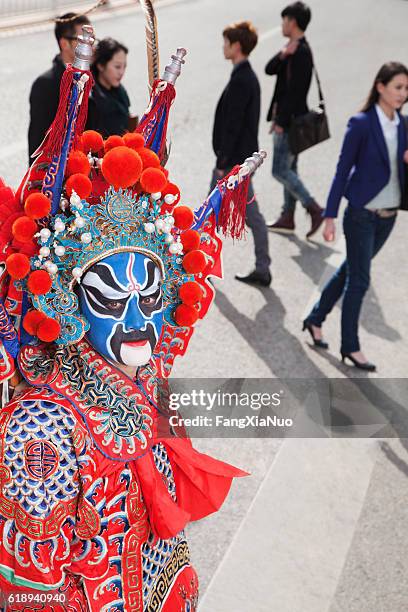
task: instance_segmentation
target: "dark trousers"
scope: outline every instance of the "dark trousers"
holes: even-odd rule
[[[386,241],[392,230],[396,219],[396,215],[388,218],[382,218],[367,209],[358,209],[348,206],[344,216],[343,225],[346,241],[346,259],[333,275],[324,288],[320,298],[313,308],[307,319],[313,325],[320,327],[340,297],[343,295],[341,324],[341,352],[350,353],[360,351],[360,346],[358,336],[358,323],[363,300],[370,283],[370,274],[371,260],[379,251]]]
[[[254,192],[252,182],[250,179],[248,194],[248,201],[251,202],[246,209],[246,224],[252,231],[255,249],[255,268],[260,274],[265,275],[269,273],[269,268],[271,263],[271,259],[269,255],[268,233],[264,217],[259,210],[258,204],[256,200],[251,201],[254,197]],[[220,178],[214,169],[211,181],[210,192],[213,190]]]

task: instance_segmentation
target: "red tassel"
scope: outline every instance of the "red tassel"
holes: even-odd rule
[[[60,88],[60,92],[58,108],[53,122],[48,132],[43,149],[44,152],[51,155],[58,155],[61,150],[65,134],[65,129],[67,117],[69,98],[73,81],[74,71],[71,65],[68,65],[62,77]]]
[[[170,108],[175,96],[175,89],[173,85],[168,82],[164,89],[160,90],[158,88],[164,81],[156,80],[153,85],[150,103],[147,111],[142,118],[135,131],[144,135],[146,147],[150,148],[156,152],[162,162],[165,155],[167,128]],[[160,142],[152,145],[159,127],[161,127],[161,131]]]
[[[69,101],[74,79],[74,74],[82,71],[72,68],[72,65],[68,65],[64,73],[61,81],[59,102],[57,111],[53,122],[47,134],[46,140],[43,148],[43,152],[51,157],[60,154],[66,133],[67,122],[69,106]],[[89,78],[85,85],[81,104],[79,107],[78,116],[76,120],[75,135],[74,143],[79,139],[84,129],[86,121],[87,115],[89,94],[93,85],[93,79],[91,73],[87,71],[83,74],[87,74]]]
[[[248,202],[248,192],[250,177],[248,174],[234,189],[227,189],[228,177],[238,174],[240,166],[235,166],[230,173],[218,182],[217,186],[223,196],[220,211],[218,217],[218,227],[225,236],[229,236],[235,239],[240,239],[245,233],[245,225],[246,209]]]

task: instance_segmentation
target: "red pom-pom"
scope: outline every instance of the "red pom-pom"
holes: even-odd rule
[[[189,207],[185,206],[179,206],[174,209],[172,214],[175,220],[175,226],[183,230],[190,228],[193,223],[194,219],[193,211]]]
[[[135,184],[139,178],[143,169],[141,160],[138,154],[133,150],[124,146],[120,146],[113,149],[106,154],[103,159],[101,168],[103,176],[107,182],[115,187],[115,189],[129,187]]]
[[[169,171],[166,168],[162,167],[162,171],[163,171],[166,177],[167,179],[169,175]]]
[[[182,242],[184,252],[186,253],[193,250],[199,249],[200,243],[200,234],[195,230],[190,229],[183,232],[180,236],[181,244]]]
[[[135,150],[139,149],[144,148],[145,144],[144,138],[142,134],[138,133],[127,133],[123,136],[123,140],[126,146]]]
[[[124,141],[122,137],[118,135],[113,135],[108,137],[106,141],[104,143],[104,149],[105,153],[116,147],[123,146],[125,145]]]
[[[148,168],[142,171],[140,178],[140,182],[143,190],[147,193],[154,193],[161,192],[166,185],[167,184],[167,180],[164,174],[160,169],[156,168]]]
[[[23,320],[23,327],[26,332],[33,336],[37,334],[37,328],[40,322],[47,319],[46,315],[42,312],[37,310],[29,310],[26,314]]]
[[[90,195],[92,191],[92,183],[88,176],[86,176],[83,174],[75,174],[70,176],[66,182],[65,187],[66,192],[69,198],[71,196],[73,191],[82,199],[86,199]]]
[[[16,240],[23,243],[31,240],[37,231],[38,227],[34,220],[26,216],[22,216],[15,220],[12,226],[12,234]]]
[[[182,327],[191,326],[196,322],[198,318],[198,314],[196,310],[191,306],[184,304],[180,304],[176,309],[174,314],[174,318],[177,324]]]
[[[81,151],[77,150],[72,152],[69,156],[66,167],[66,176],[70,176],[76,174],[83,174],[87,176],[90,174],[91,167],[88,159],[86,155]]]
[[[179,292],[179,296],[182,302],[187,305],[193,306],[202,300],[204,294],[202,289],[198,282],[190,281],[185,283],[180,287]]]
[[[30,292],[35,295],[43,295],[49,292],[52,286],[52,280],[49,274],[44,270],[39,270],[32,272],[28,278],[27,285]]]
[[[7,257],[6,262],[6,268],[10,276],[14,279],[18,280],[22,279],[26,277],[30,271],[30,261],[28,257],[20,253],[14,253]]]
[[[140,148],[137,152],[141,159],[143,164],[143,169],[150,168],[150,167],[155,168],[160,168],[160,160],[156,153],[151,150],[147,148]]]
[[[27,216],[33,219],[40,219],[44,217],[49,215],[51,208],[51,203],[49,199],[42,193],[33,193],[29,195],[24,205],[24,209]]]
[[[87,130],[83,132],[81,139],[81,147],[84,153],[86,154],[90,152],[96,153],[104,148],[104,144],[103,137],[97,131],[93,130]]]
[[[36,332],[37,337],[44,342],[52,342],[56,340],[59,336],[61,331],[60,323],[56,320],[47,316],[45,319],[39,322]]]
[[[206,259],[205,255],[202,251],[198,250],[194,250],[186,254],[183,259],[183,266],[186,272],[190,274],[197,274],[203,271],[206,265]]]

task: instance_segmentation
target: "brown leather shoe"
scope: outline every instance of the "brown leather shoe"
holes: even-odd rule
[[[323,208],[319,206],[314,200],[309,206],[307,210],[311,217],[311,227],[309,231],[306,235],[307,239],[314,235],[321,225],[324,219],[322,215],[323,211]]]
[[[267,229],[273,232],[288,234],[293,233],[295,229],[294,218],[294,213],[283,212],[277,221],[272,224],[267,224]]]

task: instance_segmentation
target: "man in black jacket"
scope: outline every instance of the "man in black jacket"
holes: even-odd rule
[[[247,58],[257,44],[257,33],[251,22],[239,22],[228,27],[223,31],[224,43],[224,57],[232,62],[233,68],[230,80],[223,92],[217,106],[213,131],[213,147],[216,157],[216,167],[213,172],[211,189],[215,186],[216,182],[230,171],[234,165],[243,163],[245,159],[258,149],[258,129],[260,110],[260,89],[258,80]],[[248,195],[249,201],[246,211],[246,223],[252,231],[255,245],[255,270],[245,276],[235,275],[236,279],[242,282],[263,286],[270,286],[271,280],[267,228],[263,217],[254,198],[252,183],[250,183]]]
[[[304,35],[311,18],[310,8],[302,2],[295,2],[284,9],[281,14],[282,18],[282,34],[290,39],[288,44],[268,62],[265,70],[267,75],[277,75],[275,90],[269,110],[267,120],[272,122],[271,132],[273,132],[273,164],[272,175],[284,186],[284,203],[280,219],[267,227],[272,231],[283,233],[293,233],[295,228],[294,217],[296,201],[299,200],[311,217],[311,226],[306,238],[312,237],[322,223],[322,209],[315,201],[299,177],[297,170],[297,157],[290,152],[288,132],[292,118],[308,113],[307,96],[312,78],[313,66],[312,53]]]
[[[74,61],[75,48],[77,44],[77,36],[82,33],[82,25],[91,24],[85,15],[78,15],[74,13],[68,13],[56,19],[55,34],[60,52],[54,59],[51,69],[39,76],[33,83],[30,94],[30,121],[28,135],[28,143],[30,163],[32,155],[42,142],[47,131],[54,119],[58,107],[60,83],[67,64]]]

